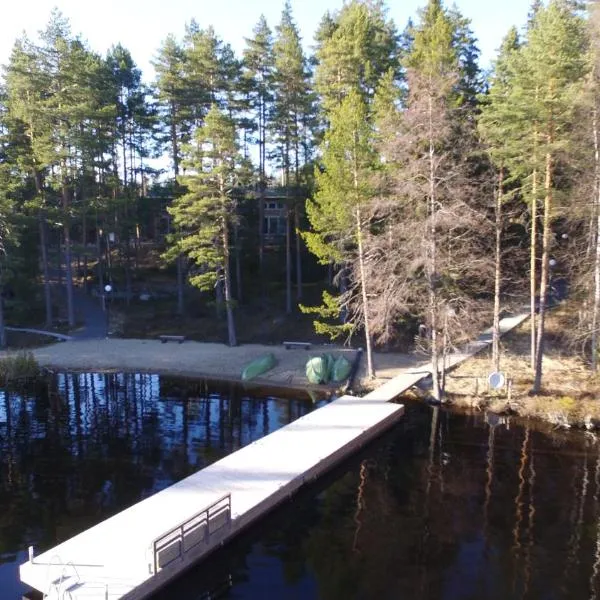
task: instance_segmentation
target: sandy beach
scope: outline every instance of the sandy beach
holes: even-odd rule
[[[147,372],[169,375],[188,376],[227,380],[240,380],[242,369],[252,360],[268,352],[272,352],[278,361],[276,367],[254,381],[259,384],[302,389],[311,387],[305,375],[305,365],[308,358],[326,351],[336,355],[342,351],[351,362],[357,352],[334,346],[313,346],[309,350],[252,344],[229,347],[223,344],[186,341],[181,344],[174,342],[162,343],[158,340],[120,339],[96,339],[65,341],[31,350],[41,366],[54,370]],[[373,355],[377,378],[383,382],[397,375],[402,369],[424,363],[423,359],[413,355],[384,353]],[[366,368],[366,359],[363,354],[358,374],[359,381],[365,378]]]

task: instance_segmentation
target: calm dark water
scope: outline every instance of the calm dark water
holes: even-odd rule
[[[26,588],[18,581],[17,566],[26,559],[28,545],[33,544],[37,552],[45,550],[249,443],[292,421],[313,409],[312,401],[269,397],[255,398],[234,386],[187,382],[150,375],[116,374],[64,374],[56,377],[49,386],[37,390],[34,395],[0,392],[0,600],[16,600]]]
[[[481,414],[457,415],[422,405],[409,405],[404,421],[364,451],[268,517],[244,535],[156,596],[155,600],[197,600],[210,598],[359,599],[597,599],[600,585],[600,443],[585,434],[560,432],[526,423],[503,422]],[[21,591],[15,569],[29,543],[46,548],[312,409],[310,401],[249,398],[235,388],[205,389],[200,386],[186,391],[184,383],[147,376],[80,376],[60,376],[50,389],[34,398],[0,397],[0,599],[17,600]]]
[[[600,562],[600,446],[589,436],[534,428],[529,424],[504,423],[480,413],[470,416],[452,414],[421,405],[408,406],[405,420],[368,449],[272,515],[231,546],[197,567],[152,600],[196,600],[219,597],[241,599],[269,598],[346,600],[397,599],[592,599],[598,597]]]

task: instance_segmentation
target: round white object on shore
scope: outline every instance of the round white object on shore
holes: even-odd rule
[[[500,389],[504,386],[505,382],[505,375],[501,372],[491,372],[488,377],[488,383],[490,388],[496,390]]]

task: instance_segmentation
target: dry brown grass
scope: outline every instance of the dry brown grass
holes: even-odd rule
[[[600,376],[591,372],[581,357],[575,354],[567,333],[572,323],[574,309],[564,305],[551,312],[547,319],[547,335],[543,367],[542,394],[532,396],[533,375],[529,358],[529,320],[502,339],[500,368],[511,383],[510,390],[493,391],[488,389],[487,378],[492,369],[491,351],[486,351],[467,361],[449,375],[447,390],[450,401],[459,406],[485,407],[498,412],[515,412],[521,415],[541,418],[552,422],[559,426],[586,426],[590,429],[597,420],[600,424]]]

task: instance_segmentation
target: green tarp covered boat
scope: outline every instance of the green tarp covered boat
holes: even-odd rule
[[[328,367],[328,360],[325,354],[312,357],[307,361],[305,370],[308,381],[313,384],[318,384],[327,383],[329,378]]]
[[[248,381],[272,369],[276,364],[276,358],[271,352],[255,359],[244,368],[241,375],[242,381]]]
[[[349,376],[351,369],[351,364],[345,357],[339,356],[336,360],[330,353],[325,353],[321,355],[312,357],[306,362],[306,376],[310,383],[317,384],[325,384],[331,381],[338,383],[343,381]]]
[[[339,356],[334,362],[333,367],[331,374],[331,381],[338,383],[344,381],[349,377],[352,366],[350,362],[343,356]]]

